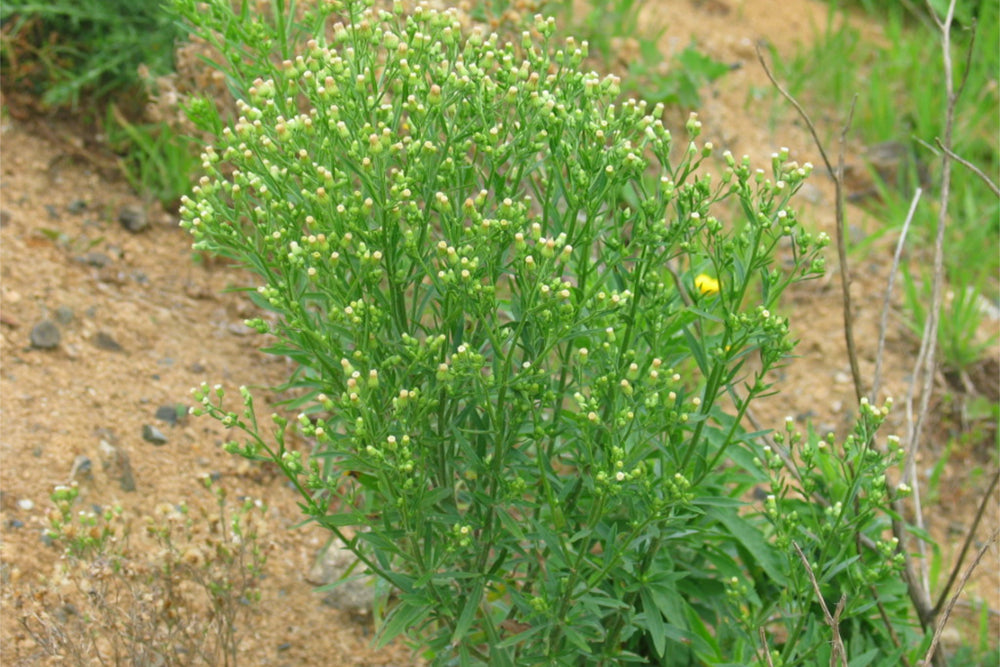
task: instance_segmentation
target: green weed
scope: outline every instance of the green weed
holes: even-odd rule
[[[167,73],[172,67],[174,43],[179,34],[177,26],[159,3],[128,0],[56,0],[45,2],[26,0],[9,0],[0,7],[0,22],[3,26],[2,55],[7,85],[30,86],[47,105],[76,107],[84,94],[99,99],[112,94],[141,88],[137,68],[144,63],[154,73]]]
[[[104,126],[108,143],[120,155],[119,162],[121,170],[132,187],[138,192],[158,201],[168,210],[176,210],[181,196],[191,188],[192,175],[199,165],[196,143],[193,139],[180,135],[165,123],[132,123],[113,105],[109,105]]]
[[[916,210],[908,242],[914,261],[925,259],[923,248],[931,247],[937,222],[937,193],[931,185],[938,175],[941,153],[934,142],[944,136],[943,117],[946,103],[939,49],[927,49],[931,28],[929,16],[913,12],[910,3],[861,3],[884,22],[885,44],[861,39],[859,31],[846,21],[835,21],[843,15],[839,3],[831,3],[826,27],[810,49],[778,65],[792,94],[821,107],[846,110],[858,95],[852,135],[869,147],[895,145],[901,148],[897,170],[871,169],[876,196],[864,202],[886,226],[873,232],[859,250],[886,233],[897,231],[905,218],[914,188],[925,186],[924,203]],[[947,365],[961,369],[976,361],[988,346],[976,342],[985,323],[979,297],[995,300],[1000,296],[1000,254],[996,251],[1000,231],[1000,204],[986,185],[967,168],[954,163],[952,172],[950,218],[945,247],[945,278],[956,297],[942,319],[940,341]],[[955,81],[964,81],[953,134],[954,150],[996,181],[1000,164],[997,141],[1000,131],[997,73],[1000,65],[996,44],[1000,41],[996,3],[959,2],[956,14],[962,27],[953,30]],[[930,281],[913,278],[906,299],[919,329],[926,316],[920,305],[930,301]],[[841,130],[831,123],[825,128],[830,138]]]

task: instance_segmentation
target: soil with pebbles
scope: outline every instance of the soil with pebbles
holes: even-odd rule
[[[301,527],[295,495],[273,471],[225,454],[220,446],[226,436],[213,420],[184,417],[192,387],[202,382],[267,386],[280,383],[292,370],[285,360],[257,352],[267,342],[241,323],[255,311],[240,295],[225,290],[250,284],[249,277],[223,263],[192,255],[189,236],[178,228],[175,217],[145,203],[100,162],[87,158],[88,140],[72,122],[30,115],[8,94],[2,129],[0,197],[0,526],[0,646],[4,664],[34,661],[38,650],[17,621],[38,582],[54,574],[60,554],[41,539],[54,485],[77,482],[83,507],[120,504],[135,523],[181,501],[208,512],[214,501],[199,485],[205,476],[218,480],[232,496],[266,499],[270,556],[261,588],[262,602],[242,633],[241,663],[269,665],[414,665],[412,652],[398,644],[378,652],[370,648],[371,625],[363,616],[327,607],[307,579],[325,534]],[[795,160],[822,163],[801,124],[783,107],[758,93],[769,85],[756,59],[755,46],[764,39],[786,56],[826,18],[826,5],[806,0],[788,0],[776,16],[771,0],[664,1],[649,4],[643,21],[667,26],[661,45],[666,59],[696,39],[701,49],[734,68],[703,93],[703,139],[766,166],[776,146],[788,146]],[[774,377],[782,393],[759,403],[755,417],[765,427],[779,427],[788,414],[801,424],[842,433],[850,426],[854,401],[843,337],[839,276],[831,250],[828,277],[793,288],[782,307],[800,341],[796,359]],[[987,427],[979,440],[967,433],[942,470],[937,498],[926,510],[930,532],[939,540],[946,564],[953,559],[996,462],[992,433]],[[892,240],[887,237],[851,267],[862,375],[872,377],[881,299],[891,262]],[[884,395],[904,396],[917,345],[907,328],[897,296],[886,341]],[[957,399],[935,403],[934,424],[918,465],[927,474],[963,426],[959,409],[964,393],[941,377],[941,387]],[[1000,609],[1000,558],[995,544],[972,580],[956,614],[974,620],[970,606],[985,601],[992,610]],[[818,171],[798,200],[807,226],[833,235],[833,185]],[[962,386],[996,401],[998,356],[996,349]],[[852,207],[848,213],[860,233],[872,232],[885,224]],[[948,639],[958,641],[971,625],[959,619]],[[897,409],[885,430],[901,432],[903,412]],[[995,497],[983,524],[1000,525]],[[868,38],[879,39],[877,28],[867,27]],[[624,57],[632,45],[620,43]]]

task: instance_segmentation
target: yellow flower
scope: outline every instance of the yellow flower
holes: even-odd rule
[[[696,287],[703,295],[710,295],[718,293],[720,289],[720,284],[718,280],[706,274],[700,274],[693,280]]]

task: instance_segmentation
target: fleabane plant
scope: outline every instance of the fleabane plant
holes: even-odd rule
[[[260,279],[252,298],[273,315],[248,322],[277,341],[269,350],[298,361],[299,431],[316,444],[310,453],[285,447],[286,421],[275,415],[273,429],[258,423],[250,391],[241,389],[243,409],[227,409],[222,387],[198,389],[199,410],[246,434],[230,451],[277,463],[299,490],[304,514],[343,539],[392,590],[380,631],[385,640],[405,632],[440,664],[593,664],[721,657],[742,637],[726,582],[785,579],[759,528],[739,512],[741,494],[764,475],[754,463],[756,445],[738,424],[752,400],[771,389],[766,376],[794,346],[776,304],[788,284],[821,273],[823,239],[804,233],[787,202],[810,171],[779,151],[766,173],[698,141],[700,123],[693,115],[680,142],[661,123],[662,108],[618,98],[618,80],[582,70],[587,44],[555,44],[553,22],[540,17],[518,45],[462,27],[455,14],[417,6],[410,15],[349,3],[337,7],[342,22],[319,29],[283,62],[246,58],[246,47],[225,42],[241,115],[204,154],[205,176],[182,206],[182,225],[193,234],[196,248],[236,259]],[[206,19],[228,12],[223,1],[199,16],[206,31],[225,28]]]

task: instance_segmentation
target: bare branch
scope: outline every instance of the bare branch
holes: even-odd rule
[[[983,496],[972,525],[967,532],[963,545],[947,582],[940,595],[938,600],[933,609],[934,614],[939,613],[947,597],[967,554],[979,524],[984,514],[988,502],[990,502],[1000,480],[1000,469],[994,475],[989,487]]]
[[[996,197],[1000,197],[1000,189],[986,174],[973,164],[942,145],[940,139],[936,139],[936,145],[947,155],[952,159],[960,163],[971,171],[983,181]]]
[[[981,547],[977,553],[975,558],[963,574],[956,591],[949,601],[938,620],[932,641],[922,661],[918,662],[918,667],[929,665],[937,654],[937,648],[944,630],[959,596],[962,592],[972,573],[980,563],[987,550],[997,542],[1000,535],[1000,528],[993,531],[989,538]]]
[[[915,192],[907,215],[904,221],[899,240],[897,244],[889,277],[880,318],[879,333],[872,390],[870,400],[874,405],[880,387],[881,375],[887,327],[888,316],[895,277],[898,271],[903,247],[918,203],[923,191],[918,187]]]
[[[831,615],[814,574],[812,568],[798,544],[793,542],[794,547],[806,570],[807,575],[812,585],[824,615],[825,622],[831,628],[832,636],[832,648],[829,666],[834,667],[839,663],[842,667],[848,667],[846,652],[839,630],[839,620],[846,604],[846,592],[840,599],[835,609],[835,614]]]
[[[965,67],[963,71],[962,78],[955,92],[955,101],[959,98],[964,90],[968,80],[971,69],[971,64],[977,30],[977,24],[974,18],[970,28],[971,32],[971,39],[966,54],[966,58]]]
[[[797,111],[805,123],[819,151],[828,171],[833,177],[835,188],[835,209],[836,233],[843,297],[844,321],[844,330],[849,360],[856,397],[859,402],[865,396],[861,376],[853,329],[853,309],[850,288],[850,277],[847,259],[844,206],[843,169],[844,143],[853,118],[857,96],[853,100],[844,126],[840,135],[838,161],[836,171],[827,156],[814,124],[803,108],[786,89],[779,84],[765,61],[759,45],[757,51],[758,59],[770,81],[781,94]]]
[[[761,642],[762,648],[765,658],[768,667],[774,667],[774,664],[767,646],[767,639],[765,629],[762,627],[758,627],[759,635]]]

